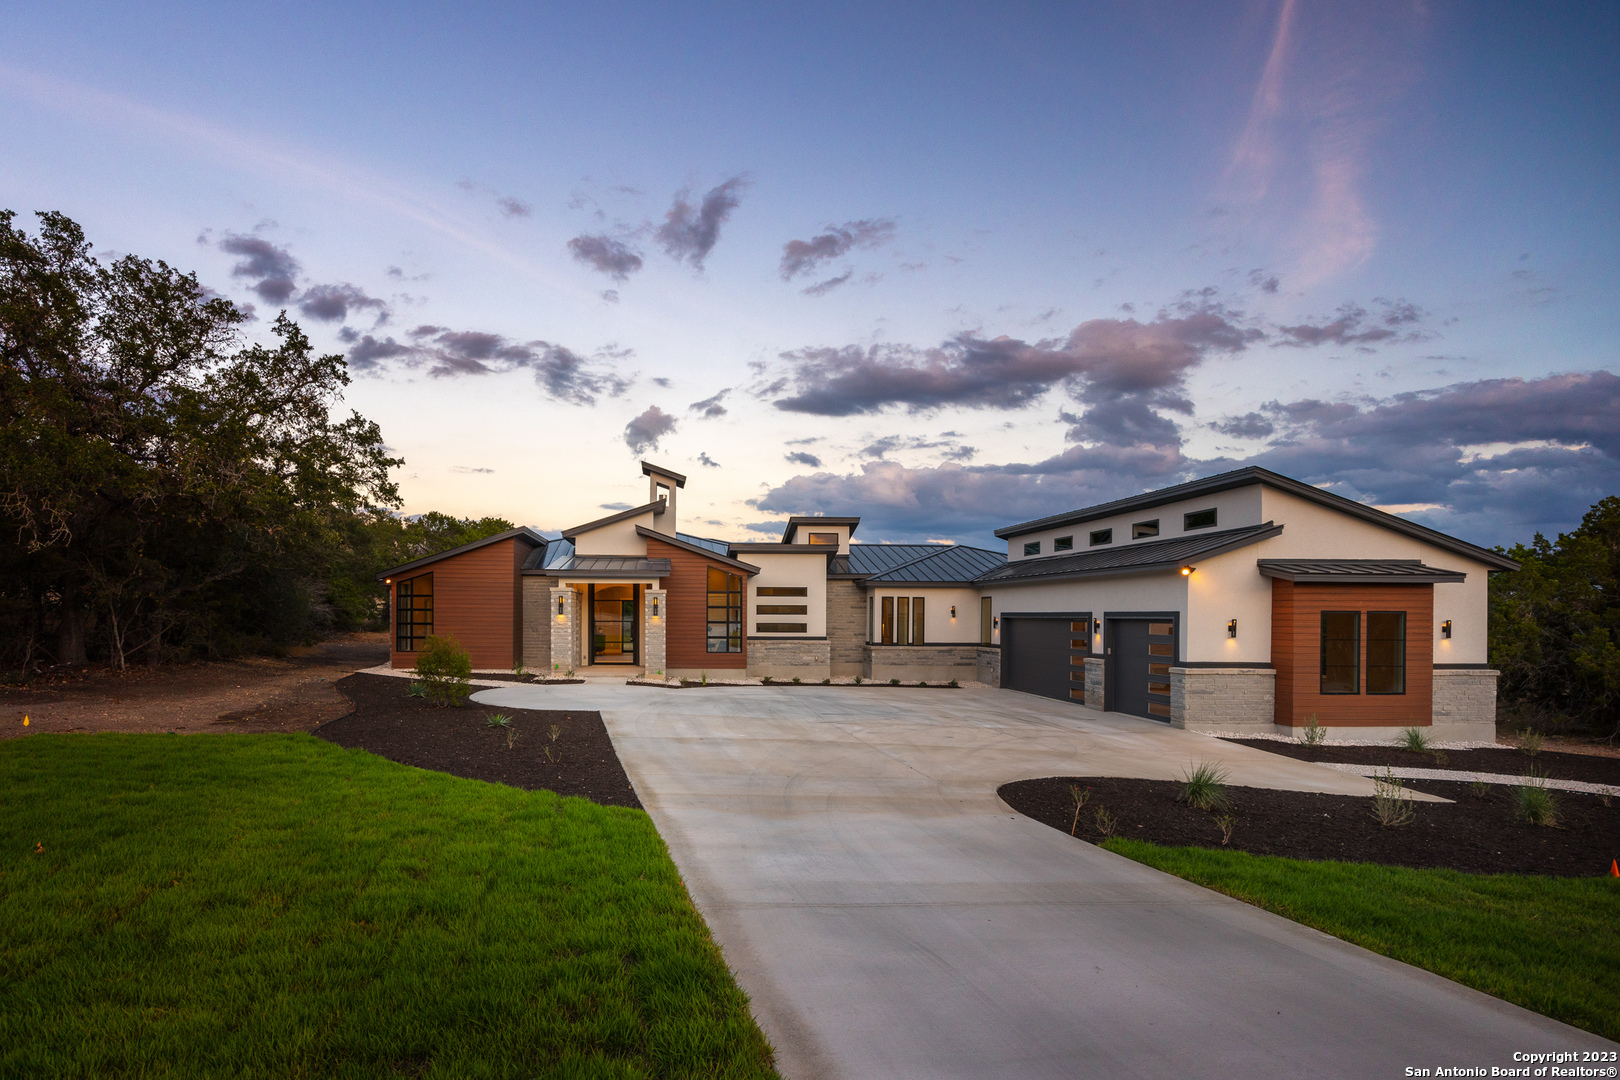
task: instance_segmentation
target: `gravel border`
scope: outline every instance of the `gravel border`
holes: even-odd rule
[[[1363,765],[1339,763],[1317,762],[1321,766],[1338,771],[1374,778],[1390,774],[1400,780],[1437,780],[1521,786],[1526,782],[1527,776],[1442,769]],[[1613,796],[1620,795],[1620,786],[1600,784],[1582,781],[1545,778],[1538,778],[1538,785],[1553,789],[1592,794]]]

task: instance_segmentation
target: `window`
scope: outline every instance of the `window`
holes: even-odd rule
[[[896,607],[896,644],[906,645],[911,644],[910,637],[911,624],[910,607],[910,597],[896,597],[895,601]]]
[[[415,652],[433,632],[433,575],[429,573],[398,583],[396,587],[396,650],[402,652]]]
[[[1406,693],[1405,679],[1406,612],[1367,612],[1367,694],[1399,694]]]
[[[1041,550],[1041,541],[1026,542],[1023,546],[1023,554],[1026,556],[1032,556],[1039,555]]]
[[[1112,542],[1112,528],[1104,528],[1106,529],[1095,530],[1090,533],[1089,542],[1090,546],[1095,546],[1109,544]]]
[[[665,484],[655,484],[655,501],[663,501],[668,505],[670,497],[670,490]]]
[[[756,606],[756,614],[763,615],[807,615],[807,605],[775,604],[762,604]]]
[[[802,634],[807,632],[807,623],[757,623],[755,632],[762,633],[791,633]]]
[[[895,645],[894,602],[895,598],[891,596],[886,596],[881,598],[881,645]]]
[[[1321,615],[1321,660],[1320,693],[1325,694],[1359,694],[1360,639],[1360,612],[1324,611]]]
[[[742,577],[711,566],[708,570],[707,595],[707,652],[712,653],[742,653],[742,620],[743,594]]]
[[[1136,523],[1132,525],[1132,539],[1151,538],[1159,535],[1159,523],[1157,519],[1150,521]]]
[[[840,542],[840,537],[838,533],[814,532],[808,534],[808,543],[814,545],[825,545],[838,546]]]
[[[1217,523],[1217,509],[1212,508],[1184,514],[1184,530],[1188,531],[1205,528],[1214,527]]]
[[[1074,545],[1074,540],[1073,536],[1058,537],[1054,541],[1054,552],[1072,550]]]
[[[920,645],[925,643],[924,623],[925,625],[925,597],[913,597],[912,602],[912,609],[913,629],[911,641],[912,644]]]
[[[992,601],[990,597],[981,597],[980,604],[980,642],[983,646],[992,644]]]
[[[868,623],[867,642],[870,643],[875,640],[875,598],[869,595],[867,604],[868,610]]]
[[[807,597],[807,587],[758,587],[757,595],[763,597]]]

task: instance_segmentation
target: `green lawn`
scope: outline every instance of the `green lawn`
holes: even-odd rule
[[[1422,870],[1353,863],[1304,861],[1190,847],[1171,848],[1115,838],[1104,843],[1109,850],[1263,908],[1384,955],[1418,966],[1521,1006],[1613,1039],[1620,1039],[1620,881],[1607,878],[1578,879],[1512,875],[1476,875],[1444,870]]]
[[[774,1077],[769,1050],[647,814],[417,770],[306,736],[38,735],[0,743],[0,1076],[455,1077]]]

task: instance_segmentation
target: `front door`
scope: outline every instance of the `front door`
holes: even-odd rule
[[[1104,683],[1111,710],[1167,722],[1171,719],[1171,682],[1170,669],[1175,660],[1176,638],[1174,621],[1166,619],[1109,619],[1106,646],[1107,670]]]
[[[637,594],[640,587],[632,585],[593,585],[590,590],[591,630],[591,664],[635,664],[637,657]]]

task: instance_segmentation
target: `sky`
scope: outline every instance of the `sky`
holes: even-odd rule
[[[730,5],[110,4],[13,2],[0,41],[0,203],[33,232],[33,211],[59,210],[82,224],[99,254],[165,259],[253,313],[244,335],[265,341],[283,309],[325,350],[345,354],[353,379],[343,404],[378,422],[396,456],[404,507],[563,529],[646,501],[643,458],[686,474],[681,530],[735,539],[777,537],[788,514],[860,515],[866,542],[944,540],[997,548],[993,528],[1257,464],[1488,546],[1567,531],[1620,481],[1620,5],[1381,2]]]

